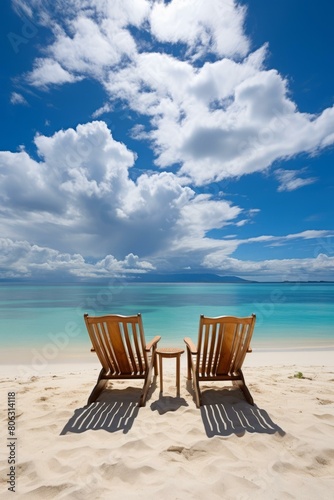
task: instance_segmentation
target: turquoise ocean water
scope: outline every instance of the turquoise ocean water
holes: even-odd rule
[[[334,283],[264,283],[218,284],[135,284],[120,281],[111,285],[73,284],[40,285],[4,283],[0,285],[0,332],[3,362],[16,363],[18,357],[21,362],[31,362],[31,357],[42,353],[50,361],[59,362],[68,354],[80,360],[81,353],[89,351],[89,343],[83,319],[84,312],[94,315],[107,313],[130,314],[142,313],[145,335],[148,340],[157,334],[161,335],[163,345],[183,346],[183,337],[190,336],[196,341],[200,314],[211,316],[257,314],[257,321],[252,346],[259,349],[276,348],[293,349],[303,347],[315,347],[324,348],[334,346]]]

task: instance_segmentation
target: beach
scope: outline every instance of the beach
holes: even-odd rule
[[[95,402],[87,408],[87,399],[95,383],[100,367],[93,354],[90,362],[80,363],[49,364],[37,374],[26,373],[18,376],[13,365],[1,365],[2,419],[2,443],[10,443],[1,461],[1,498],[13,498],[12,483],[16,498],[46,499],[107,499],[118,495],[125,499],[159,498],[164,499],[298,499],[333,499],[334,483],[334,363],[333,350],[309,350],[254,352],[247,355],[244,365],[244,375],[256,405],[248,405],[240,391],[227,382],[201,384],[204,405],[199,410],[195,406],[191,384],[186,380],[186,354],[181,359],[181,394],[176,396],[174,359],[164,359],[164,392],[160,395],[158,378],[153,381],[145,408],[137,408],[142,382],[138,381],[113,381]],[[14,433],[10,438],[7,428],[7,398],[15,412]],[[8,464],[10,457],[16,461],[14,465]]]

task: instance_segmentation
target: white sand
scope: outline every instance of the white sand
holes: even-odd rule
[[[175,359],[164,360],[164,395],[159,395],[159,379],[150,392],[146,407],[136,408],[142,382],[116,381],[88,410],[85,404],[96,380],[99,369],[98,361],[85,365],[50,365],[38,374],[32,375],[28,371],[14,379],[12,367],[3,365],[1,383],[1,498],[62,499],[107,499],[118,497],[122,499],[222,499],[227,500],[266,499],[312,499],[333,500],[334,494],[334,351],[306,351],[298,352],[259,352],[248,355],[244,367],[244,375],[255,401],[254,407],[247,404],[239,390],[232,389],[230,384],[202,384],[205,405],[200,410],[195,407],[190,387],[186,379],[185,354],[182,358],[181,389],[180,399],[175,397]],[[16,392],[15,493],[7,491],[6,475],[9,471],[7,440],[7,392]],[[293,377],[299,371],[305,378]]]

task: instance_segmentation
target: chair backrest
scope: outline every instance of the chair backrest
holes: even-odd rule
[[[84,317],[87,329],[94,349],[105,371],[115,375],[132,375],[136,376],[145,374],[147,366],[147,354],[145,350],[145,339],[141,315],[128,316],[116,315],[92,316],[85,314]]]
[[[231,375],[241,369],[245,356],[250,345],[256,318],[254,314],[249,317],[244,317],[224,316],[212,318],[201,315],[200,319],[198,341],[197,371],[201,377],[211,377],[227,375]]]

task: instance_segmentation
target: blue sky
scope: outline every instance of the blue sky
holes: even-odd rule
[[[51,4],[37,0],[13,0],[2,5],[1,28],[0,241],[0,278],[84,280],[120,276],[136,278],[144,273],[186,272],[231,275],[260,280],[334,280],[333,174],[334,144],[334,37],[332,27],[334,8],[329,1],[291,1],[173,0],[169,2],[142,0],[103,1],[99,0],[56,0]]]

